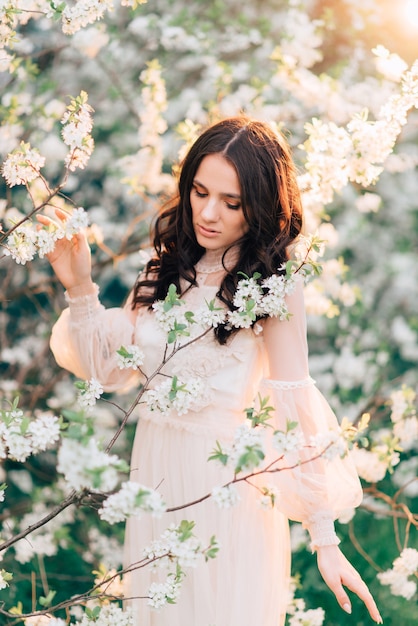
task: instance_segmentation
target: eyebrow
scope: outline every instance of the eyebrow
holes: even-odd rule
[[[220,195],[227,197],[239,200],[241,200],[241,195],[232,193],[225,192]],[[208,191],[207,187],[197,179],[195,178],[193,181],[193,185],[197,185]]]

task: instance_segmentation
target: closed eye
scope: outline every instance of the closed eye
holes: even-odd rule
[[[202,198],[207,197],[208,194],[204,192],[199,191],[198,189],[194,188],[194,193],[195,193],[197,197]]]
[[[239,210],[241,208],[241,204],[240,203],[236,204],[234,204],[226,202],[226,205],[229,209],[234,210]]]

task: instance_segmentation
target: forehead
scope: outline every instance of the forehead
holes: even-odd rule
[[[240,186],[238,176],[234,166],[224,157],[220,154],[210,154],[203,158],[196,172],[194,181],[200,183],[209,189],[222,193],[240,194]]]

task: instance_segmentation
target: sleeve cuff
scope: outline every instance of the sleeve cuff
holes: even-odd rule
[[[331,545],[339,545],[340,541],[335,532],[334,522],[331,516],[327,515],[319,515],[312,518],[304,525],[310,534],[311,542],[310,546],[313,554],[315,552],[316,548]]]
[[[94,284],[94,292],[89,294],[75,297],[71,297],[66,291],[64,295],[66,302],[68,303],[72,322],[77,324],[81,322],[87,322],[90,320],[95,319],[97,313],[102,307],[98,296],[99,292],[99,288],[98,285]]]

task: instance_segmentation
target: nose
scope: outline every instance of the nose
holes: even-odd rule
[[[205,205],[201,210],[201,214],[205,221],[210,222],[216,222],[219,217],[219,212],[217,199],[214,197],[209,197]]]

